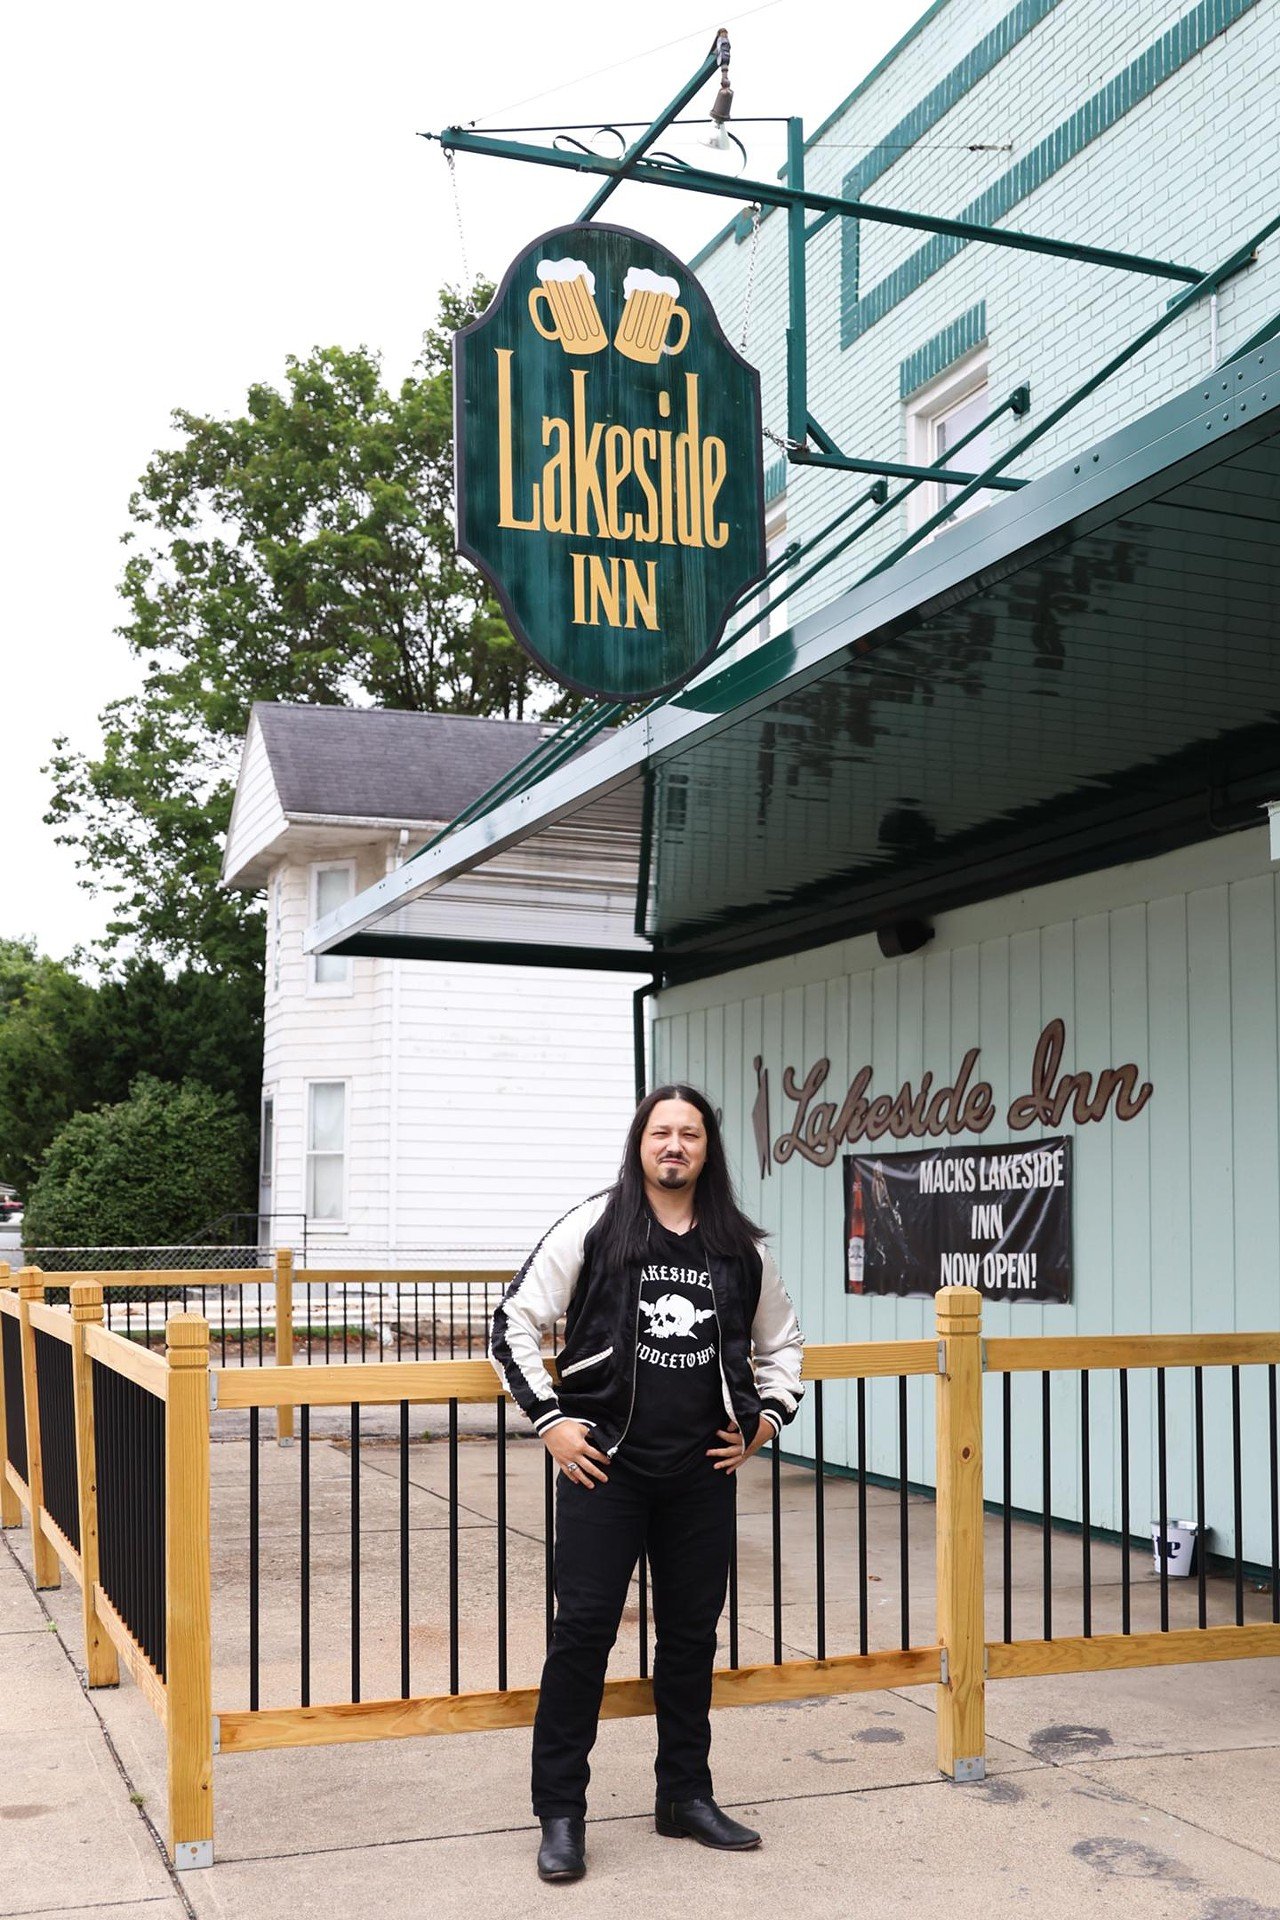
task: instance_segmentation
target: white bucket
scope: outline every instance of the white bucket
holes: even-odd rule
[[[1191,1573],[1194,1558],[1197,1535],[1197,1523],[1186,1520],[1169,1520],[1164,1531],[1163,1555],[1170,1577],[1186,1577]],[[1158,1574],[1161,1566],[1161,1526],[1156,1520],[1151,1526],[1154,1571]]]

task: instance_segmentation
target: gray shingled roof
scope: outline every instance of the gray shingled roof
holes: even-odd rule
[[[281,805],[285,813],[418,822],[450,820],[525,756],[542,736],[543,724],[442,714],[333,706],[255,703],[253,713],[259,722]]]

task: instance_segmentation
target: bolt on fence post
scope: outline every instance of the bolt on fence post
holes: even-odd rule
[[[44,1508],[35,1340],[29,1312],[31,1303],[42,1301],[45,1277],[38,1268],[22,1268],[19,1273],[20,1331],[24,1396],[24,1407],[28,1462],[29,1516],[31,1526],[34,1582],[37,1589],[52,1589],[61,1586],[61,1573],[57,1556],[41,1525]]]
[[[208,1322],[198,1314],[178,1313],[166,1322],[166,1360],[169,1368],[165,1434],[166,1620],[165,1628],[169,1839],[171,1855],[177,1868],[200,1868],[213,1864],[213,1826],[209,1457],[210,1435]]]
[[[16,1492],[9,1482],[6,1471],[9,1459],[8,1448],[8,1415],[3,1361],[0,1357],[0,1527],[7,1528],[20,1526],[22,1514],[21,1504]],[[11,1284],[9,1263],[0,1261],[0,1287],[8,1289]]]
[[[275,1295],[275,1353],[277,1366],[291,1365],[293,1361],[293,1274],[294,1252],[289,1248],[278,1248],[274,1255]],[[290,1406],[281,1406],[276,1409],[277,1439],[282,1445],[294,1437],[294,1409]]]
[[[985,1674],[982,1422],[981,1295],[970,1287],[944,1287],[934,1301],[939,1350],[937,1393],[937,1630],[946,1666],[937,1697],[939,1771],[958,1781],[980,1781],[985,1775]]]
[[[100,1573],[98,1519],[96,1449],[91,1358],[86,1349],[87,1327],[103,1324],[103,1287],[96,1281],[73,1281],[70,1290],[72,1330],[71,1346],[82,1583],[82,1612],[87,1683],[91,1687],[119,1685],[118,1657],[97,1613],[96,1600]]]

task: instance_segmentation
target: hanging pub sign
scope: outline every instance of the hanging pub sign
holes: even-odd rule
[[[759,377],[725,337],[706,295],[689,270],[656,242],[621,228],[589,224],[555,229],[530,244],[512,264],[486,313],[455,336],[455,456],[458,548],[491,582],[515,636],[548,675],[580,692],[627,701],[669,691],[693,675],[714,649],[733,603],[765,570]]]
[[[882,1155],[844,1156],[845,1234],[845,1288],[850,1293],[895,1294],[932,1293],[947,1285],[967,1285],[990,1297],[1066,1303],[1071,1298],[1071,1138],[1045,1138],[1030,1145],[961,1147]]]

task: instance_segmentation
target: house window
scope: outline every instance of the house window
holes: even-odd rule
[[[283,892],[282,877],[277,876],[274,881],[272,895],[271,929],[272,939],[272,985],[274,991],[279,991],[281,980]]]
[[[309,1083],[307,1091],[306,1208],[308,1216],[314,1221],[339,1222],[345,1218],[346,1188],[347,1083],[342,1081],[318,1081]]]
[[[763,588],[757,602],[757,610],[771,603],[770,610],[754,631],[747,636],[749,642],[760,644],[768,639],[772,631],[785,628],[787,613],[785,602],[778,597],[785,594],[789,569],[781,569]],[[766,567],[771,568],[780,559],[788,544],[786,499],[784,494],[765,509],[765,551]]]
[[[260,1188],[265,1194],[269,1194],[272,1184],[274,1160],[274,1096],[268,1095],[263,1098],[261,1112],[260,1147],[260,1165],[259,1172]]]
[[[987,354],[983,349],[967,356],[908,399],[906,415],[908,459],[916,465],[951,464],[948,458],[957,443],[976,428],[990,410]],[[908,497],[908,526],[913,531],[959,493],[962,488],[927,481]],[[990,464],[992,453],[989,429],[984,429],[957,452],[954,465],[960,470],[977,474]],[[965,502],[950,519],[962,518],[990,503],[993,495],[985,489]]]
[[[311,923],[324,918],[352,898],[355,890],[355,861],[344,861],[316,865],[311,868]],[[322,954],[312,957],[311,985],[314,990],[336,994],[350,993],[352,985],[352,962],[349,956]]]

